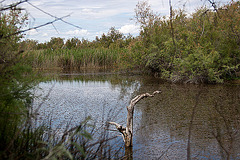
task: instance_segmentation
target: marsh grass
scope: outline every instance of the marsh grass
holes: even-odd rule
[[[51,124],[51,117],[49,116],[48,120],[46,120],[39,125],[36,126],[36,119],[32,118],[26,119],[25,123],[20,127],[14,130],[15,133],[11,140],[6,144],[6,148],[0,152],[0,159],[15,159],[13,160],[22,159],[45,159],[43,160],[52,159],[120,159],[123,155],[123,148],[122,144],[117,143],[116,136],[110,136],[107,130],[108,126],[107,124],[103,124],[100,128],[95,126],[94,122],[88,117],[77,125],[72,127],[71,122],[66,122],[66,125],[58,126],[58,128],[54,128]]]
[[[86,49],[61,49],[53,50],[49,49],[45,50],[39,50],[29,51],[24,53],[23,56],[26,60],[26,63],[31,65],[33,67],[39,69],[55,69],[74,70],[78,70],[84,68],[117,68],[119,63],[121,65],[122,55],[126,55],[126,49],[114,49],[98,48],[96,49],[88,48]]]

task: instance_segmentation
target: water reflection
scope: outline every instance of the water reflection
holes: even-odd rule
[[[134,116],[134,130],[133,159],[187,159],[188,155],[192,159],[240,159],[240,85],[180,85],[164,83],[157,79],[148,76],[107,74],[89,75],[84,75],[64,75],[56,77],[50,81],[39,83],[42,90],[38,90],[38,94],[46,95],[50,87],[55,84],[51,93],[41,109],[39,119],[45,119],[51,115],[53,125],[57,127],[69,120],[76,124],[80,122],[86,115],[90,115],[96,122],[100,124],[109,119],[125,126],[126,120],[126,108],[131,98],[141,93],[150,92],[161,89],[162,93],[153,98],[146,99],[137,104]],[[41,99],[35,99],[34,105],[37,106],[41,103]],[[119,134],[112,131],[111,134]]]
[[[147,81],[145,86],[141,86],[139,93],[148,91],[159,86],[162,90],[162,94],[156,99],[148,99],[140,104],[138,104],[137,110],[143,113],[139,120],[140,122],[139,129],[136,133],[136,144],[140,143],[146,145],[140,150],[143,151],[144,159],[160,157],[163,159],[187,159],[188,154],[193,159],[240,159],[240,144],[240,123],[240,90],[240,86],[222,85],[202,85],[198,86],[194,85],[186,85],[158,84],[156,80],[152,86]],[[190,141],[190,153],[187,152],[188,142]],[[194,117],[193,114],[193,110],[196,106]],[[192,125],[191,132],[188,128]],[[198,93],[201,95],[197,98]],[[189,138],[189,133],[191,133],[190,139]],[[190,123],[192,118],[192,124]]]

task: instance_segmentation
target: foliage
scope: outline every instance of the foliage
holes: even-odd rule
[[[119,63],[121,60],[121,54],[127,54],[126,49],[114,48],[116,49],[100,48],[86,48],[80,49],[74,48],[72,49],[61,49],[53,50],[49,49],[43,50],[39,50],[29,51],[22,54],[22,55],[25,59],[25,63],[35,68],[44,69],[51,68],[69,70],[78,70],[84,68],[115,68],[115,65]]]
[[[18,60],[18,56],[20,52],[19,50],[18,52],[18,46],[17,42],[19,41],[22,36],[23,35],[16,35],[9,37],[8,36],[20,30],[24,25],[24,21],[27,19],[25,15],[22,15],[20,10],[12,10],[7,14],[3,12],[0,12],[0,49],[1,47],[0,56],[0,74],[3,75],[4,75],[10,72],[9,68],[15,64]]]
[[[32,74],[32,67],[37,68],[52,68],[56,67],[69,70],[85,67],[91,68],[106,67],[125,69],[131,69],[137,67],[142,70],[146,68],[156,73],[162,78],[170,80],[174,82],[190,82],[194,83],[205,82],[222,82],[226,79],[231,79],[239,77],[240,65],[240,2],[231,1],[230,3],[218,8],[214,7],[214,11],[207,8],[201,8],[188,17],[184,10],[173,10],[171,18],[161,16],[153,12],[147,2],[139,2],[137,5],[135,18],[141,27],[141,32],[139,37],[134,38],[131,36],[126,37],[113,27],[105,34],[91,42],[85,39],[79,40],[77,37],[68,39],[65,44],[64,39],[52,37],[48,43],[39,43],[33,40],[19,41],[24,35],[16,33],[26,25],[27,16],[22,14],[22,10],[14,7],[6,11],[1,10],[0,15],[0,85],[0,159],[88,159],[102,158],[102,156],[111,155],[111,149],[107,150],[109,138],[103,133],[103,138],[96,142],[90,143],[92,139],[90,132],[87,132],[87,120],[78,126],[65,131],[63,134],[69,137],[62,136],[60,139],[55,134],[51,134],[51,127],[42,126],[34,127],[31,122],[35,115],[30,112],[33,97],[31,90],[37,81]],[[97,149],[97,155],[93,152]],[[91,144],[92,148],[87,144]]]
[[[26,39],[28,40],[25,40],[19,43],[19,47],[20,49],[25,51],[25,50],[29,51],[27,50],[37,50],[38,48],[38,41],[34,40]]]
[[[75,69],[82,67],[114,66],[121,69],[129,69],[136,68],[149,69],[157,75],[164,79],[167,79],[173,82],[190,82],[194,83],[205,82],[222,82],[226,79],[233,79],[239,77],[240,65],[240,46],[239,39],[240,35],[239,20],[240,13],[239,8],[239,2],[231,1],[230,3],[218,8],[215,4],[213,10],[204,7],[200,8],[188,16],[184,10],[171,10],[171,17],[165,17],[153,12],[147,2],[143,1],[138,3],[135,10],[135,16],[136,22],[140,24],[141,31],[139,37],[125,36],[113,27],[105,34],[93,41],[89,41],[84,39],[80,40],[77,38],[68,39],[65,44],[63,38],[53,38],[48,42],[44,44],[40,43],[35,44],[32,48],[44,49],[44,51],[36,51],[26,54],[33,58],[27,62],[34,62],[31,64],[37,68],[49,67],[46,63],[51,63],[64,69],[68,68]],[[35,42],[29,41],[25,46],[30,46]],[[57,52],[51,53],[50,49]]]
[[[111,27],[107,35],[103,34],[101,38],[96,37],[96,43],[98,43],[102,46],[106,48],[108,48],[113,44],[115,43],[116,44],[123,38],[123,34],[121,33],[113,27]],[[121,44],[118,46],[121,47]]]
[[[22,14],[21,9],[17,8],[12,6],[6,11],[0,10],[0,48],[0,72],[1,76],[0,81],[0,146],[0,159],[82,159],[98,159],[104,157],[110,159],[117,156],[117,152],[113,152],[108,143],[115,137],[109,137],[104,134],[107,132],[102,132],[101,136],[98,141],[93,141],[92,138],[94,127],[89,125],[89,118],[84,121],[77,126],[69,129],[68,128],[63,132],[63,136],[61,137],[55,132],[50,123],[37,126],[33,123],[36,119],[37,111],[32,112],[32,103],[34,98],[33,91],[37,82],[37,80],[32,71],[32,67],[28,65],[32,59],[26,56],[25,53],[22,53],[21,49],[27,50],[30,52],[38,48],[38,42],[32,40],[20,41],[23,35],[17,33],[26,23],[26,15]],[[52,38],[48,45],[43,45],[40,47],[45,47],[49,46],[52,49],[46,50],[48,55],[53,53],[52,48],[57,51],[63,47],[63,39],[59,38]],[[69,61],[70,50],[65,49],[69,53],[65,55],[60,52],[60,60],[67,62]],[[105,51],[101,51],[105,53],[97,56],[106,56]],[[39,54],[38,61],[42,55]],[[87,131],[87,130],[91,130],[91,134]],[[107,60],[103,61],[108,64]],[[83,56],[87,56],[84,52]]]
[[[240,45],[239,41],[240,33],[240,11],[239,7],[240,3],[233,1],[214,11],[204,8],[199,9],[189,17],[183,10],[174,10],[171,21],[165,17],[156,16],[145,2],[137,6],[136,13],[137,22],[141,23],[142,28],[141,35],[141,45],[134,52],[139,52],[143,51],[140,61],[142,61],[145,66],[155,72],[158,72],[162,78],[171,80],[175,82],[180,81],[191,82],[195,83],[202,82],[223,82],[224,79],[236,77],[240,69]],[[173,36],[171,32],[171,22],[174,29]]]
[[[67,40],[65,46],[66,44],[66,48],[71,49],[75,48],[81,44],[81,41],[77,38],[75,37]]]
[[[17,138],[19,132],[21,132],[20,126],[23,125],[30,106],[32,97],[31,96],[30,90],[33,85],[31,76],[28,76],[31,71],[30,67],[22,65],[20,56],[21,52],[18,48],[18,43],[22,35],[20,34],[14,34],[17,32],[24,26],[27,19],[26,15],[22,14],[21,10],[17,10],[15,7],[8,11],[1,11],[0,14],[0,53],[0,72],[1,76],[0,81],[0,139],[1,142],[0,147],[0,156],[5,157],[9,148],[18,144],[13,142],[19,142],[20,137]],[[10,158],[13,155],[9,154]]]
[[[59,49],[63,47],[64,43],[64,39],[59,37],[58,38],[54,37],[52,37],[50,41],[49,41],[47,45],[48,45],[48,48],[55,49]]]
[[[240,46],[239,39],[240,35],[239,8],[239,2],[232,1],[218,9],[215,4],[213,10],[204,7],[200,8],[190,15],[187,15],[185,11],[181,9],[177,10],[171,10],[171,17],[165,17],[153,12],[147,2],[139,2],[136,7],[135,12],[135,16],[136,22],[140,24],[141,30],[139,37],[125,36],[113,27],[105,34],[93,41],[89,41],[84,39],[80,40],[77,38],[68,39],[65,44],[62,38],[53,38],[48,42],[44,44],[38,42],[34,48],[43,49],[45,50],[29,52],[27,58],[32,57],[27,63],[37,68],[52,67],[46,64],[52,64],[52,66],[57,66],[64,69],[78,69],[81,67],[102,67],[106,65],[110,67],[114,66],[119,69],[130,69],[134,68],[149,69],[157,75],[164,79],[174,82],[189,82],[193,83],[206,82],[222,82],[227,79],[239,78],[240,64]],[[30,47],[32,43],[28,42]],[[50,51],[51,48],[54,52]]]

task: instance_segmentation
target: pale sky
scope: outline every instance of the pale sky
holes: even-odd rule
[[[32,30],[26,33],[26,38],[31,39],[37,40],[41,42],[49,41],[51,37],[59,37],[67,39],[71,38],[76,37],[80,39],[84,38],[90,40],[94,40],[96,36],[100,37],[103,33],[107,33],[111,27],[114,27],[124,34],[131,34],[135,36],[139,34],[139,28],[131,18],[133,18],[135,14],[134,11],[139,0],[29,0],[30,3],[43,10],[57,17],[62,17],[70,14],[70,16],[64,19],[64,20],[82,28],[76,28],[63,22],[59,21],[51,25],[40,28],[36,30]],[[38,25],[46,23],[55,19],[33,7],[29,3],[25,3],[20,6],[26,9],[29,15],[29,23],[28,27],[34,27]],[[183,8],[184,3],[185,5],[185,10],[190,13],[201,6],[206,6],[210,8],[210,3],[206,0],[172,0],[173,9]],[[169,15],[169,0],[147,0],[153,11],[158,13],[161,15]],[[231,1],[229,0],[216,0],[214,1],[221,4]],[[18,0],[12,0],[12,2],[16,2]]]

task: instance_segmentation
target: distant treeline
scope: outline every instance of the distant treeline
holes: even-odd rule
[[[45,43],[39,43],[34,40],[26,40],[20,43],[20,49],[25,51],[22,56],[26,58],[26,64],[30,64],[33,68],[44,69],[51,68],[49,69],[58,68],[72,70],[77,70],[83,68],[110,68],[116,69],[123,68],[127,68],[128,65],[123,62],[124,58],[128,53],[128,49],[129,45],[138,39],[130,35],[126,37],[112,26],[106,36],[104,33],[100,38],[96,37],[96,40],[90,41],[84,39],[80,40],[76,37],[69,39],[65,42],[63,38],[57,37],[52,37],[50,41]]]
[[[113,27],[109,31],[106,35],[104,34],[92,41],[75,38],[68,39],[64,44],[64,39],[60,38],[52,38],[48,43],[37,43],[37,41],[28,40],[21,43],[21,47],[26,50],[35,50],[30,52],[34,57],[33,63],[40,68],[46,66],[44,62],[50,61],[54,61],[63,68],[78,68],[82,66],[103,66],[107,65],[119,68],[138,68],[150,70],[157,76],[175,82],[188,82],[192,83],[207,82],[222,82],[226,79],[238,78],[240,69],[240,2],[232,1],[218,8],[214,3],[212,9],[201,7],[189,16],[183,9],[175,10],[170,10],[170,17],[165,17],[153,12],[147,2],[139,2],[135,10],[135,18],[142,28],[139,37],[125,36]],[[56,56],[54,58],[48,55]],[[44,55],[46,59],[42,58]]]
[[[50,49],[54,50],[59,49],[77,49],[96,48],[124,48],[128,46],[129,46],[130,41],[131,43],[135,38],[129,34],[128,36],[125,36],[113,27],[112,26],[107,34],[102,34],[101,38],[97,37],[96,36],[96,40],[90,41],[84,38],[80,40],[80,39],[76,37],[68,39],[64,43],[65,39],[64,38],[56,37],[52,37],[49,42],[42,43],[38,43],[38,41],[36,40],[32,40],[28,39],[21,42],[20,45],[20,49],[25,50],[33,50]]]

